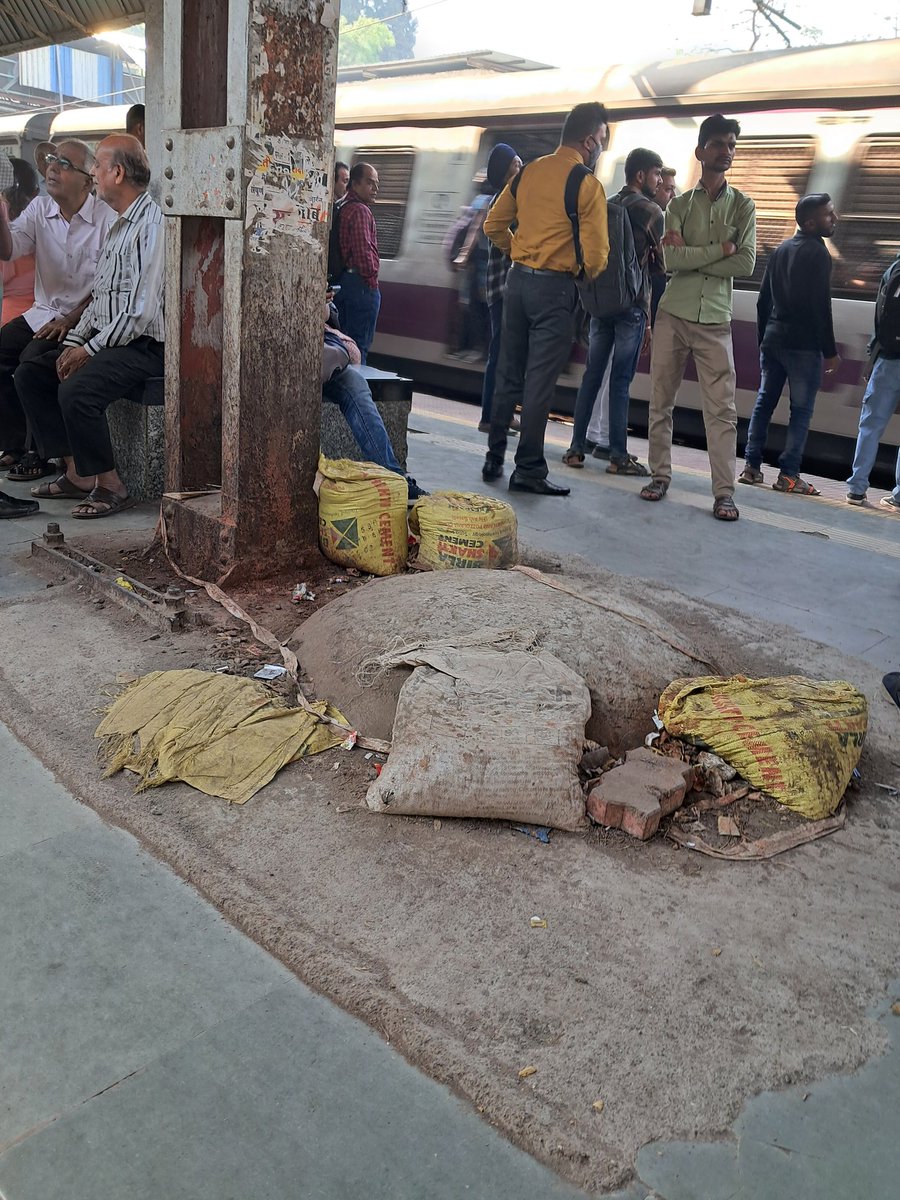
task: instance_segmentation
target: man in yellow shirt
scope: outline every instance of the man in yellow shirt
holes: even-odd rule
[[[574,167],[587,166],[593,171],[608,135],[608,115],[602,103],[579,103],[566,118],[558,150],[527,165],[499,196],[484,221],[484,232],[494,244],[513,259],[506,285],[500,358],[483,479],[489,481],[502,477],[508,429],[517,404],[521,404],[521,430],[509,490],[565,496],[570,490],[550,482],[544,451],[545,430],[557,379],[570,354],[578,296],[575,280],[579,270],[572,225],[564,202],[567,180]],[[585,276],[593,278],[605,269],[609,252],[606,196],[594,174],[584,177],[578,190],[577,211]]]

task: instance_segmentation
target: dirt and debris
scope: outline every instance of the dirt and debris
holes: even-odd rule
[[[568,559],[563,568],[578,587],[638,608],[649,594],[664,618],[726,671],[796,669],[819,678],[848,678],[867,693],[872,717],[850,820],[838,835],[786,857],[742,867],[689,852],[662,835],[640,844],[621,831],[598,827],[543,843],[497,822],[374,817],[363,805],[376,756],[339,749],[293,765],[240,810],[176,785],[138,796],[123,779],[98,780],[92,735],[98,717],[90,704],[47,704],[50,695],[111,696],[121,685],[115,678],[178,665],[231,666],[250,675],[272,660],[271,652],[219,609],[208,626],[155,635],[120,611],[92,605],[67,582],[0,605],[0,716],[70,789],[107,819],[130,830],[301,978],[365,1021],[414,1063],[470,1101],[497,1129],[579,1186],[598,1192],[627,1182],[640,1146],[656,1138],[710,1138],[724,1131],[749,1095],[854,1070],[884,1047],[884,1035],[874,1016],[893,1000],[898,950],[896,861],[900,846],[896,736],[897,711],[873,668],[785,629]],[[329,584],[335,567],[324,563],[321,576],[304,573],[318,600],[294,606],[288,599],[296,578],[284,578],[273,592],[234,592],[241,604],[281,639],[338,594],[342,605],[360,587],[377,619],[384,581]],[[687,798],[711,843],[719,844],[717,816],[730,815],[748,836],[777,832],[795,820],[751,793],[721,804],[735,789],[731,780],[722,796],[692,792]],[[136,562],[122,572],[163,589],[170,580],[155,561],[147,578]],[[652,698],[624,715],[641,732],[651,727]],[[352,648],[337,641],[330,648],[345,673]],[[626,671],[615,644],[610,678]],[[476,625],[490,606],[476,600],[470,619]],[[671,1013],[690,1014],[672,1037]],[[548,931],[530,929],[531,913],[548,922]],[[218,610],[201,594],[190,605]],[[592,1105],[602,1091],[602,1118]]]

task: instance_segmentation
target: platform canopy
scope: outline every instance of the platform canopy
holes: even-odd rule
[[[3,0],[0,4],[0,54],[8,54],[53,43],[67,42],[92,35],[101,30],[134,24],[144,20],[146,0]]]

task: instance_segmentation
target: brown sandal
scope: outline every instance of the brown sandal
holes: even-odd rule
[[[583,468],[585,461],[585,454],[576,451],[570,448],[562,456],[561,461],[567,466],[573,468]]]
[[[730,495],[724,495],[715,499],[713,507],[713,515],[715,519],[723,521],[732,522],[739,519],[739,511]]]
[[[78,519],[100,519],[132,506],[137,502],[129,496],[122,497],[107,489],[97,485],[91,491],[71,513],[72,517]],[[79,511],[79,509],[90,510],[92,511]]]
[[[666,480],[654,479],[652,482],[642,488],[639,494],[641,499],[656,502],[661,501],[665,496],[669,488],[669,484]]]
[[[86,500],[90,494],[89,490],[78,488],[68,477],[64,472],[53,479],[36,487],[31,489],[31,495],[39,499],[67,499]],[[54,486],[57,490],[51,491]]]

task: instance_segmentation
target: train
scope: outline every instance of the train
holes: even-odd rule
[[[835,330],[843,365],[820,391],[807,445],[807,464],[834,475],[847,471],[853,455],[878,279],[900,250],[900,39],[842,45],[678,58],[650,63],[569,69],[547,67],[488,52],[421,63],[379,64],[338,81],[334,156],[350,163],[366,160],[379,170],[380,190],[374,206],[381,258],[382,307],[370,361],[409,376],[420,386],[476,398],[483,382],[479,364],[462,362],[448,352],[459,278],[447,266],[443,246],[446,233],[475,192],[474,180],[497,142],[511,143],[526,162],[555,148],[564,116],[577,102],[602,99],[611,115],[610,137],[596,171],[608,195],[623,185],[625,156],[635,145],[653,148],[675,172],[679,191],[695,185],[700,171],[693,154],[699,122],[712,111],[737,116],[743,127],[729,181],[755,198],[759,248],[753,277],[735,281],[734,328],[739,436],[745,432],[760,378],[754,305],[768,253],[795,230],[794,205],[805,192],[829,192],[840,216],[831,241]],[[0,151],[19,154],[46,137],[77,136],[93,144],[107,132],[123,129],[127,106],[69,108],[61,113],[0,117]],[[675,435],[687,441],[703,441],[699,387],[689,365],[676,408]],[[900,415],[895,415],[885,432],[873,482],[891,481],[900,440]],[[557,410],[571,415],[584,361],[577,349],[557,388]],[[632,385],[631,426],[637,432],[646,428],[650,384],[644,362]],[[769,450],[781,449],[788,411],[786,396],[773,419]]]
[[[447,266],[442,245],[446,231],[473,194],[473,180],[497,142],[510,143],[525,161],[555,149],[564,115],[579,101],[603,100],[612,118],[610,138],[596,171],[608,195],[622,187],[626,154],[636,146],[652,147],[675,172],[679,191],[695,185],[700,173],[693,153],[700,120],[716,110],[738,117],[743,127],[729,181],[755,198],[759,253],[752,278],[736,281],[733,323],[740,441],[744,437],[760,379],[755,300],[769,252],[795,231],[794,206],[805,192],[829,192],[841,217],[832,241],[834,318],[842,365],[819,393],[807,447],[806,465],[835,476],[846,475],[853,456],[878,280],[900,250],[900,39],[878,42],[718,56],[700,56],[593,70],[478,68],[419,76],[378,76],[340,85],[337,108],[336,155],[345,162],[368,160],[379,170],[380,188],[375,210],[380,245],[382,305],[371,361],[406,373],[422,385],[478,395],[482,378],[480,367],[450,357],[448,343],[458,279]],[[703,444],[700,390],[690,366],[676,408],[675,437]],[[900,414],[887,428],[873,480],[891,486],[900,438]],[[650,384],[645,360],[632,386],[631,427],[645,431]],[[559,382],[557,410],[571,414],[584,358],[576,353]],[[789,411],[785,396],[773,420],[769,450],[781,450]]]

